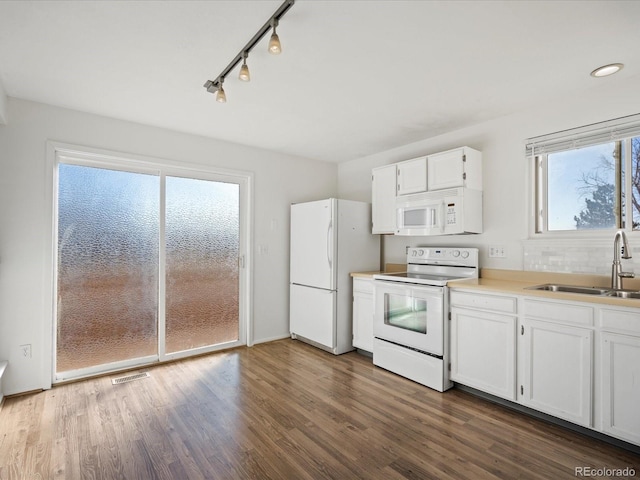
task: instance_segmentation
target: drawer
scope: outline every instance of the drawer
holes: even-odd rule
[[[594,308],[590,306],[576,303],[543,301],[537,299],[525,298],[524,303],[524,314],[528,317],[534,317],[538,319],[558,322],[575,325],[590,326],[594,326]]]
[[[450,291],[450,302],[451,306],[467,307],[493,311],[498,312],[515,314],[517,311],[517,298],[515,297],[470,293],[455,291]]]
[[[604,308],[600,310],[600,325],[602,330],[626,334],[636,335],[640,336],[640,309],[628,310],[617,310]]]
[[[353,293],[357,292],[362,293],[369,294],[373,295],[374,291],[374,283],[373,279],[353,278]]]

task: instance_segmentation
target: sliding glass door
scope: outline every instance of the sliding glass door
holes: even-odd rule
[[[168,175],[162,171],[145,171],[66,159],[57,163],[57,253],[54,379],[58,381],[205,352],[245,342],[240,313],[241,208],[243,179],[218,178],[214,175]]]
[[[157,337],[159,216],[159,176],[64,164],[59,164],[58,219],[57,343],[56,348],[57,371],[74,371],[97,365],[157,355],[158,347]]]
[[[166,284],[166,353],[173,353],[204,346],[237,341],[239,337],[238,313],[239,203],[239,185],[235,184],[166,176],[166,222],[165,226]]]

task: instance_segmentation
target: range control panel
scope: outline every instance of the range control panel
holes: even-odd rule
[[[407,263],[433,264],[438,265],[457,265],[478,267],[478,248],[454,247],[426,247],[407,247]]]

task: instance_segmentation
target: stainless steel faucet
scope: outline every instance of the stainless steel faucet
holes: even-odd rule
[[[611,288],[618,290],[622,289],[622,278],[634,278],[634,272],[625,272],[621,271],[621,258],[627,259],[631,258],[630,252],[626,235],[623,230],[618,230],[615,235],[614,240],[614,257],[612,267]],[[623,252],[621,256],[621,247],[620,243],[622,240],[622,248]]]

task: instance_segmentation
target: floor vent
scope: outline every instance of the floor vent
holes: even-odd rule
[[[143,373],[139,373],[125,376],[112,379],[112,384],[115,385],[129,382],[141,379],[150,377],[150,375],[147,371]]]

